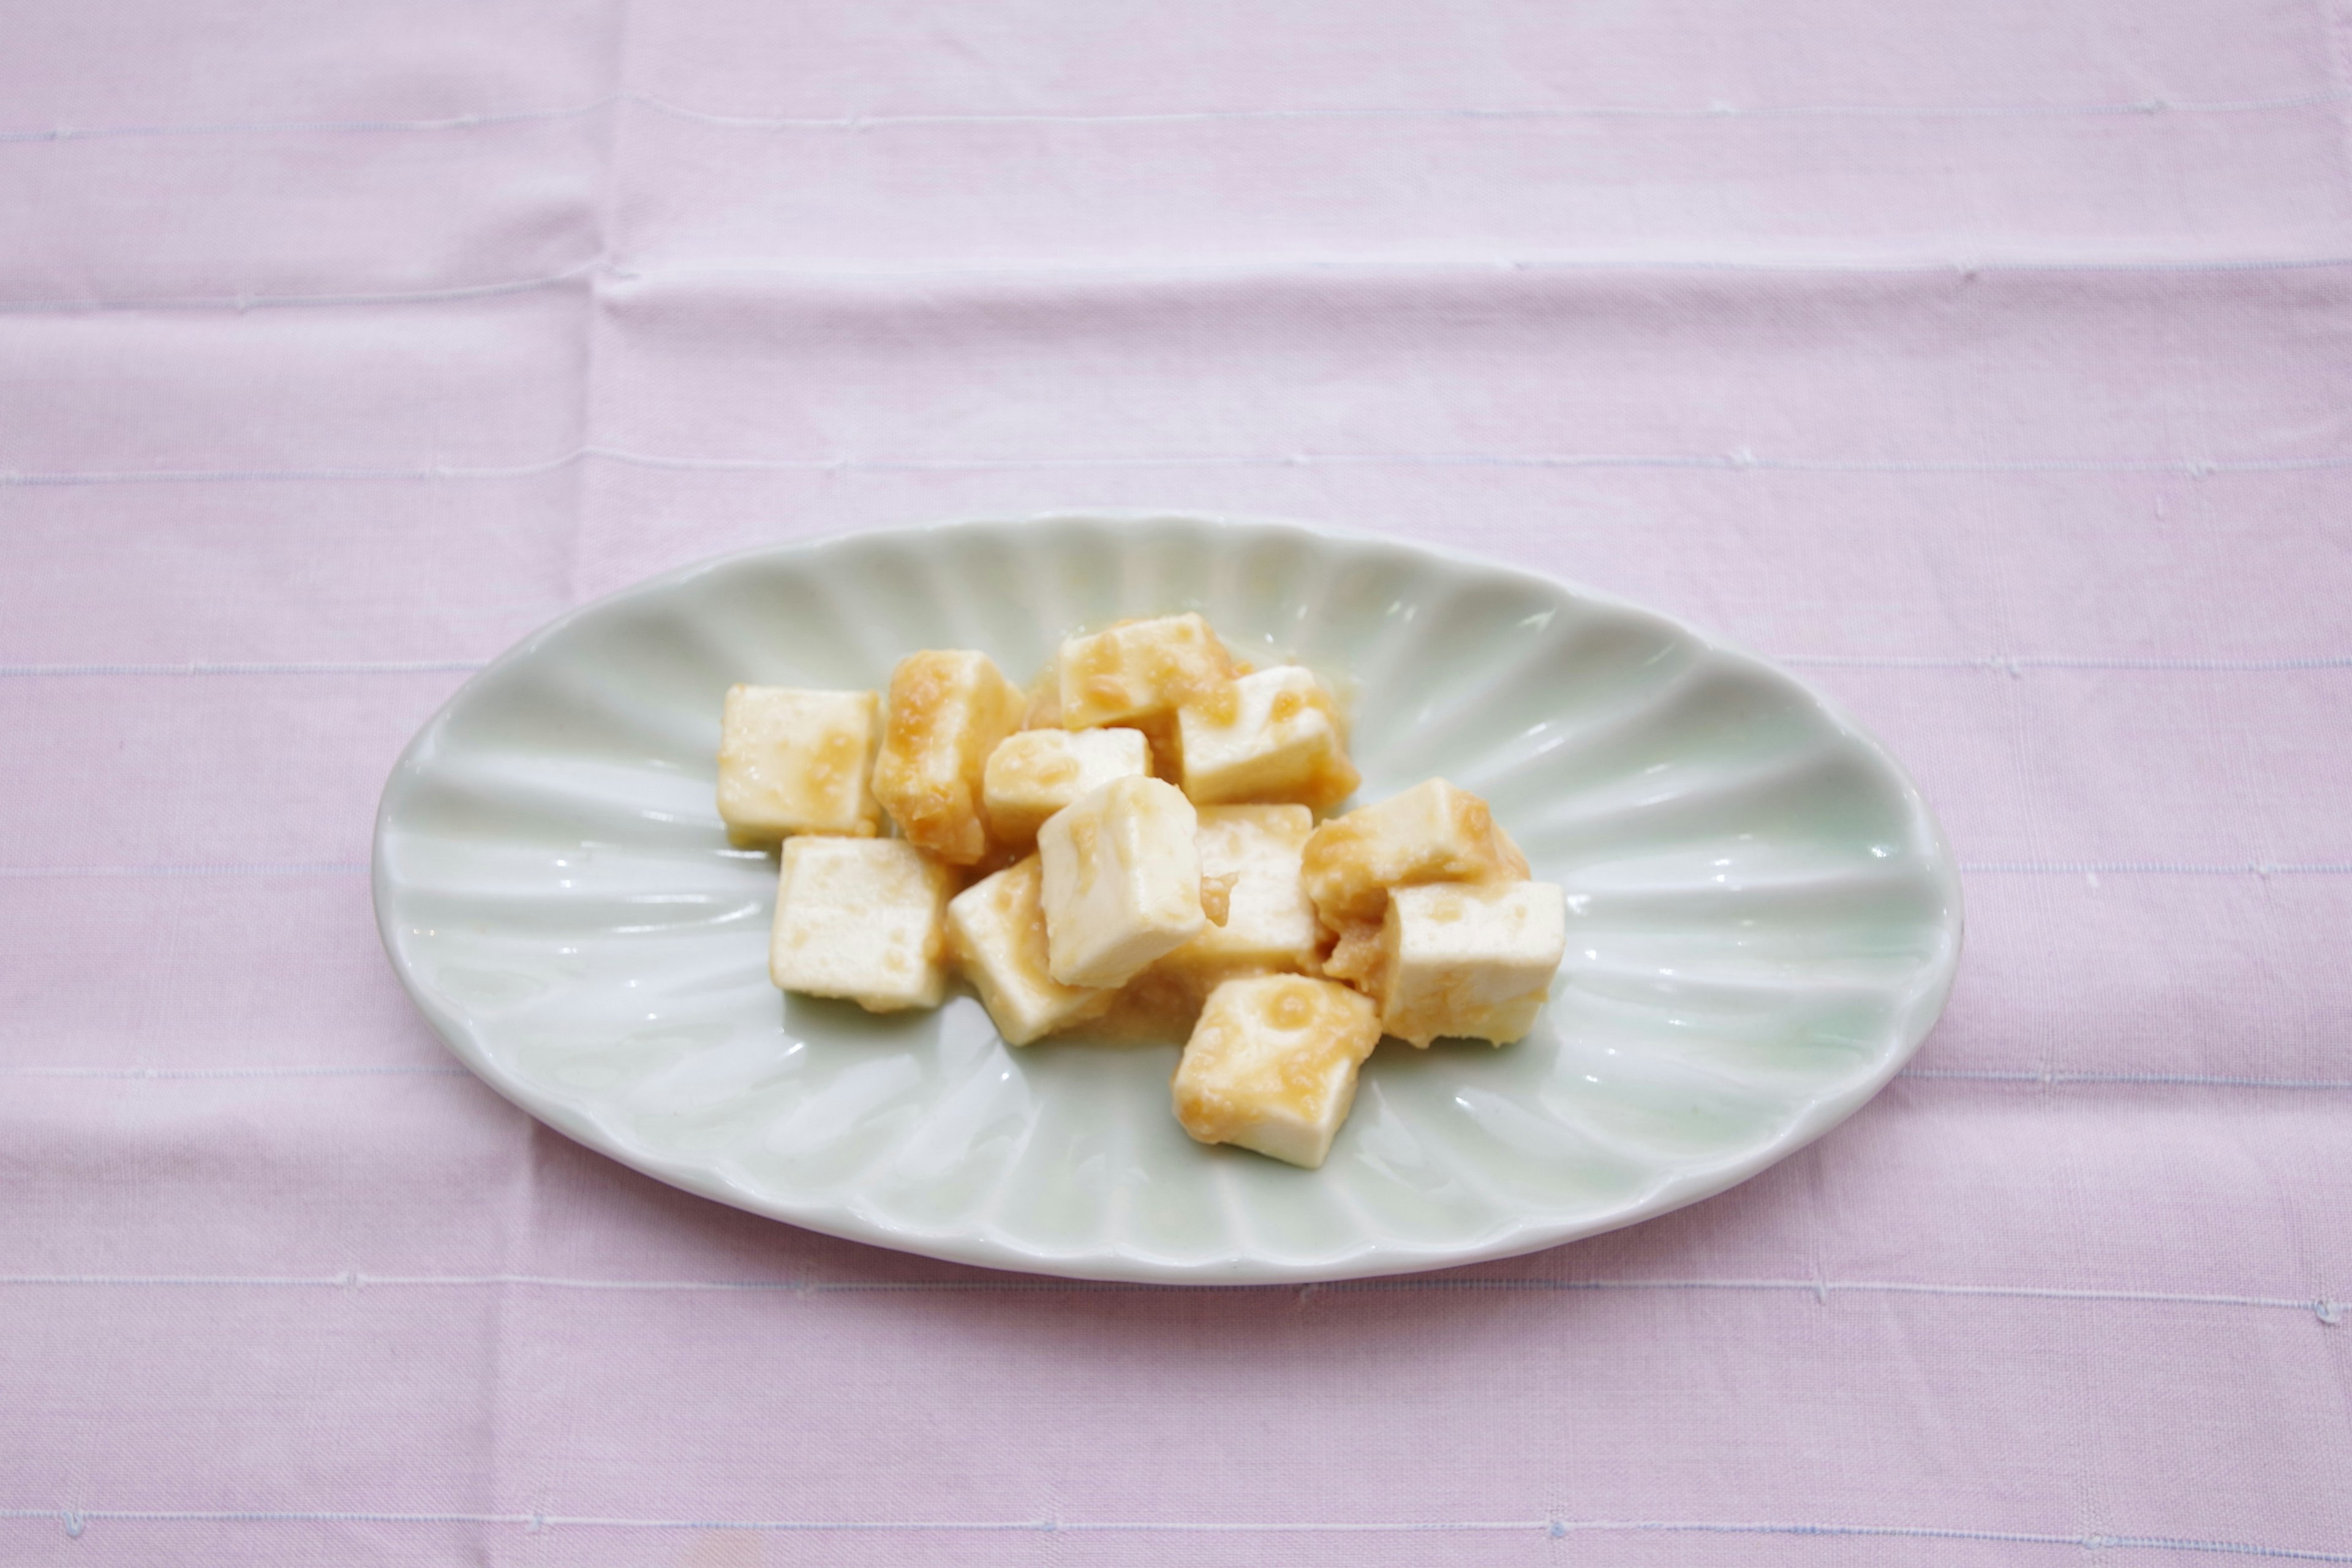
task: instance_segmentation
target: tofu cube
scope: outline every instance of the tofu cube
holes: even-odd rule
[[[1309,838],[1303,856],[1302,882],[1323,924],[1339,939],[1323,968],[1333,977],[1358,982],[1369,981],[1378,963],[1380,933],[1392,889],[1440,881],[1490,885],[1527,880],[1530,873],[1524,857],[1495,823],[1486,801],[1441,779],[1433,779],[1401,794],[1323,823]]]
[[[972,865],[984,858],[990,847],[983,810],[984,764],[1001,742],[1018,726],[1028,700],[984,654],[967,650],[929,650],[909,655],[895,668],[889,689],[887,726],[875,772],[874,793],[906,838],[953,865]]]
[[[950,875],[938,861],[904,840],[812,837],[794,837],[784,843],[770,960],[772,980],[783,991],[854,1000],[872,1013],[937,1005],[943,998],[946,979],[944,911],[950,889]]]
[[[1040,859],[1034,854],[963,890],[947,904],[947,923],[951,948],[1004,1041],[1017,1047],[1104,1015],[1118,996],[1117,989],[1066,986],[1052,979],[1048,965],[1048,941],[1042,903],[1043,873]]]
[[[1344,727],[1331,696],[1312,672],[1297,666],[1279,666],[1240,677],[1206,699],[1180,708],[1178,717],[1183,789],[1197,805],[1238,802],[1294,802],[1319,809],[1335,805],[1356,788],[1360,776],[1347,756]]]
[[[1440,1036],[1481,1038],[1500,1045],[1521,1039],[1532,1027],[1565,952],[1565,894],[1559,886],[1528,881],[1500,885],[1430,884],[1395,889],[1391,898],[1381,933],[1380,967],[1375,985],[1383,1029],[1420,1048]]]
[[[1076,732],[1056,729],[1029,729],[1009,735],[991,753],[985,766],[982,795],[992,837],[999,845],[1018,848],[1033,843],[1041,824],[1056,811],[1116,778],[1149,774],[1150,751],[1142,732],[1129,729],[1100,729]]]
[[[1160,959],[1152,973],[1190,979],[1202,997],[1218,981],[1242,974],[1283,972],[1316,973],[1321,933],[1316,915],[1299,882],[1304,847],[1314,826],[1310,811],[1301,805],[1205,806],[1198,809],[1196,840],[1203,880],[1213,884],[1229,879],[1224,919]]]
[[[1273,975],[1226,981],[1213,993],[1182,1053],[1171,1087],[1176,1117],[1191,1137],[1206,1143],[1232,1143],[1309,1169],[1321,1166],[1352,1104],[1360,1066],[1377,1046],[1381,1029],[1370,999],[1340,984],[1306,976]]]
[[[871,792],[871,769],[879,726],[878,700],[875,692],[817,690],[738,684],[730,689],[724,700],[717,789],[718,809],[733,843],[745,847],[770,846],[790,834],[806,833],[871,837],[877,832],[881,815]]]
[[[1203,700],[1233,679],[1237,671],[1228,652],[1200,614],[1187,614],[1118,624],[1097,634],[1065,639],[1057,655],[1060,721],[1066,729],[1080,730],[1109,725],[1136,725],[1156,719],[1171,718],[1185,703]]]
[[[1065,985],[1118,986],[1205,929],[1194,808],[1175,787],[1157,779],[1128,776],[1105,784],[1049,818],[1038,833],[1051,974]]]

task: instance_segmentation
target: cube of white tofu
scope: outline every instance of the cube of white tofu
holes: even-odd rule
[[[1194,809],[1177,788],[1156,779],[1129,776],[1107,784],[1049,818],[1039,832],[1044,905],[1049,941],[1049,973],[1059,984],[1098,987],[1121,985],[1154,961],[1199,934],[1209,923],[1203,910]]]
[[[871,793],[871,771],[878,728],[878,700],[876,692],[817,690],[736,684],[724,700],[717,789],[718,810],[738,847],[762,847],[797,832],[871,837],[879,829],[880,811]]]
[[[1188,1133],[1202,1142],[1235,1144],[1306,1168],[1319,1168],[1351,1106],[1360,1066],[1375,1047],[1381,1030],[1370,999],[1339,984],[1303,976],[1273,975],[1227,981],[1212,994],[1185,1048],[1171,1085],[1176,1116]]]
[[[1048,940],[1043,910],[1041,861],[1033,855],[967,889],[950,900],[946,912],[950,940],[963,973],[974,985],[1002,1037],[1017,1047],[1104,1015],[1119,995],[1116,989],[1066,986],[1052,979],[1048,965]]]
[[[1001,846],[1018,848],[1034,842],[1038,827],[1053,814],[1115,778],[1149,774],[1150,751],[1142,732],[1130,729],[1101,729],[1081,731],[1034,728],[1008,735],[990,755],[984,770],[983,796],[992,838]]]
[[[1238,678],[1202,700],[1181,706],[1178,714],[1183,789],[1197,805],[1238,802],[1294,802],[1319,809],[1334,805],[1355,789],[1360,776],[1347,755],[1344,726],[1330,694],[1312,672],[1297,666],[1279,666]]]
[[[983,858],[990,847],[983,811],[984,768],[991,752],[1017,727],[1028,700],[984,654],[968,650],[927,650],[907,656],[894,670],[888,694],[887,727],[875,771],[874,792],[907,839],[954,865],[971,865]]]
[[[1196,839],[1203,881],[1213,883],[1231,878],[1223,922],[1210,927],[1158,962],[1153,973],[1191,979],[1201,997],[1219,980],[1241,974],[1274,972],[1317,973],[1320,928],[1300,883],[1301,854],[1314,826],[1310,811],[1301,805],[1204,806],[1198,808]]]
[[[1380,933],[1392,889],[1439,881],[1490,885],[1528,879],[1530,871],[1523,856],[1495,823],[1486,801],[1441,779],[1433,779],[1394,796],[1328,821],[1318,826],[1305,847],[1301,880],[1322,921],[1339,940],[1323,968],[1333,977],[1360,982],[1369,979],[1377,963]]]
[[[1170,718],[1183,704],[1202,699],[1233,679],[1237,670],[1228,652],[1201,615],[1190,614],[1122,623],[1096,634],[1065,639],[1057,656],[1060,722],[1071,731]]]
[[[786,992],[851,999],[873,1013],[937,1005],[942,1001],[946,978],[944,910],[950,889],[950,875],[937,860],[904,840],[807,836],[784,842],[770,958],[772,980]]]
[[[1439,1036],[1480,1038],[1500,1045],[1522,1038],[1533,1026],[1566,950],[1564,890],[1556,885],[1528,881],[1499,885],[1428,884],[1396,889],[1391,897],[1381,933],[1380,967],[1374,984],[1384,1030],[1423,1048]]]

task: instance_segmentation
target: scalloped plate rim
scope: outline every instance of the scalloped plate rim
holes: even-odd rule
[[[404,990],[439,1038],[473,1074],[523,1112],[604,1155],[673,1187],[821,1234],[965,1265],[1076,1279],[1214,1287],[1316,1283],[1405,1274],[1507,1258],[1621,1229],[1700,1202],[1757,1175],[1836,1128],[1876,1096],[1916,1053],[1947,1005],[1966,940],[1962,888],[1948,837],[1914,779],[1877,738],[1813,685],[1766,658],[1697,628],[1679,617],[1601,589],[1449,546],[1355,528],[1245,514],[1148,508],[1065,508],[1017,517],[981,516],[841,531],[700,558],[573,606],[527,635],[470,675],[418,729],[391,768],[373,818],[370,889],[380,941]],[[718,1170],[656,1153],[606,1127],[583,1098],[522,1083],[483,1049],[472,1027],[444,1006],[395,942],[392,902],[397,892],[384,863],[385,839],[402,793],[453,714],[478,686],[529,658],[579,621],[751,562],[803,556],[877,539],[1076,524],[1146,525],[1156,521],[1368,546],[1434,559],[1462,571],[1496,575],[1659,622],[1706,652],[1755,666],[1801,693],[1839,734],[1860,745],[1885,773],[1929,836],[1928,865],[1949,914],[1937,962],[1903,995],[1891,1027],[1904,1038],[1864,1078],[1814,1099],[1775,1137],[1701,1167],[1666,1177],[1598,1223],[1517,1218],[1466,1244],[1430,1247],[1361,1239],[1337,1256],[1306,1262],[1237,1254],[1203,1262],[1181,1262],[1123,1247],[1059,1252],[992,1237],[984,1229],[933,1233],[865,1216],[837,1197],[803,1204],[742,1185]]]

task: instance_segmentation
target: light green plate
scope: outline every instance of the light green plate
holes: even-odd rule
[[[1871,1097],[1915,1050],[1945,1003],[1961,947],[1960,894],[1951,857],[1919,793],[1874,742],[1794,678],[1661,616],[1535,575],[1393,542],[1296,525],[1159,515],[1055,517],[877,532],[730,557],[669,575],[584,607],[523,642],[467,683],[415,738],[387,783],[375,837],[374,898],[383,940],[405,988],[457,1056],[506,1097],[577,1140],[683,1189],[824,1232],[962,1262],[1089,1278],[1209,1282],[1306,1281],[1410,1270],[1516,1254],[1626,1225],[1724,1190],[1821,1135]],[[1244,655],[1273,649],[1352,678],[1361,801],[1442,774],[1488,798],[1542,879],[1567,888],[1570,951],[1542,1023],[1517,1046],[1384,1044],[1367,1066],[1353,1116],[1319,1173],[1190,1142],[1169,1110],[1175,1047],[1004,1046],[968,994],[936,1013],[873,1019],[849,1005],[780,996],[764,973],[773,859],[729,849],[712,802],[721,696],[730,682],[880,689],[899,655],[924,647],[978,647],[1025,680],[1068,627],[1197,608]]]

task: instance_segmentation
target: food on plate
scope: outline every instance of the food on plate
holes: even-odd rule
[[[990,833],[1002,844],[1023,847],[1034,842],[1043,821],[1083,795],[1118,777],[1145,776],[1150,772],[1149,745],[1140,731],[1129,729],[1101,729],[1079,731],[1036,727],[1008,735],[989,756],[984,769],[983,801]]]
[[[777,910],[771,940],[770,975],[779,989],[855,1001],[875,1013],[939,1005],[947,980],[944,912],[951,889],[950,873],[940,860],[905,840],[802,836],[788,838],[782,847]]]
[[[1187,703],[1177,710],[1178,742],[1185,794],[1199,804],[1263,801],[1293,802],[1319,809],[1334,805],[1356,789],[1360,776],[1347,756],[1344,728],[1330,693],[1312,672],[1299,667],[1276,667],[1234,679],[1208,699]]]
[[[735,685],[724,699],[717,805],[732,841],[742,847],[770,847],[792,833],[871,837],[879,829],[880,812],[870,790],[871,772],[879,729],[879,701],[876,693]]]
[[[1323,924],[1338,937],[1325,970],[1336,978],[1364,984],[1378,965],[1380,938],[1392,889],[1433,883],[1490,884],[1527,880],[1531,873],[1524,857],[1495,824],[1486,802],[1438,778],[1321,825],[1306,845],[1301,880]]]
[[[998,744],[1018,727],[1028,700],[984,654],[965,650],[916,652],[899,661],[888,689],[887,721],[874,773],[874,793],[905,838],[955,866],[971,866],[983,859],[989,847],[983,807],[985,765]]]
[[[949,903],[947,920],[952,951],[963,973],[973,984],[998,1031],[1009,1045],[1019,1046],[1104,1016],[1119,996],[1117,988],[1066,985],[1054,979],[1049,967],[1049,942],[1043,901],[1043,871],[1040,858],[1033,854],[957,894]]]
[[[1056,661],[1059,721],[1066,729],[1081,730],[1108,725],[1145,726],[1151,721],[1171,719],[1186,703],[1219,700],[1239,671],[1233,658],[1202,616],[1194,613],[1122,623],[1097,633],[1067,638],[1061,645]]]
[[[1254,669],[1234,658],[1201,615],[1188,614],[1133,621],[1064,639],[1049,668],[1026,693],[981,652],[923,649],[900,660],[885,694],[737,686],[721,718],[720,815],[738,843],[783,842],[770,970],[783,990],[850,1000],[877,1013],[940,1004],[951,972],[970,982],[1006,1044],[1018,1047],[1071,1029],[1185,1042],[1171,1089],[1177,1119],[1193,1138],[1319,1166],[1351,1105],[1359,1068],[1384,1033],[1423,1048],[1441,1036],[1513,1043],[1532,1029],[1566,948],[1563,889],[1538,882],[1484,801],[1440,778],[1319,823],[1358,787],[1343,711],[1322,678],[1297,664]]]
[[[1157,961],[1146,974],[1167,984],[1181,1020],[1196,1013],[1216,984],[1234,976],[1271,973],[1318,973],[1322,932],[1299,881],[1302,851],[1314,825],[1308,809],[1293,804],[1199,806],[1196,837],[1202,883],[1223,889],[1223,918]]]
[[[1382,1030],[1423,1049],[1440,1035],[1479,1038],[1500,1044],[1517,1040],[1531,1028],[1565,949],[1565,905],[1560,889],[1528,880],[1490,885],[1454,882],[1400,887],[1391,893],[1381,936],[1380,961],[1366,989],[1380,1005]]]
[[[1171,1084],[1175,1113],[1188,1133],[1203,1143],[1233,1143],[1304,1167],[1319,1168],[1353,1101],[1359,1068],[1375,1048],[1382,1031],[1371,1000],[1339,983],[1299,975],[1275,975],[1227,980],[1210,995]]]
[[[1046,821],[1038,833],[1051,974],[1064,984],[1113,987],[1123,984],[1154,961],[1197,936],[1210,922],[1203,905],[1195,810],[1181,791],[1159,779],[1118,778],[1083,796]]]

